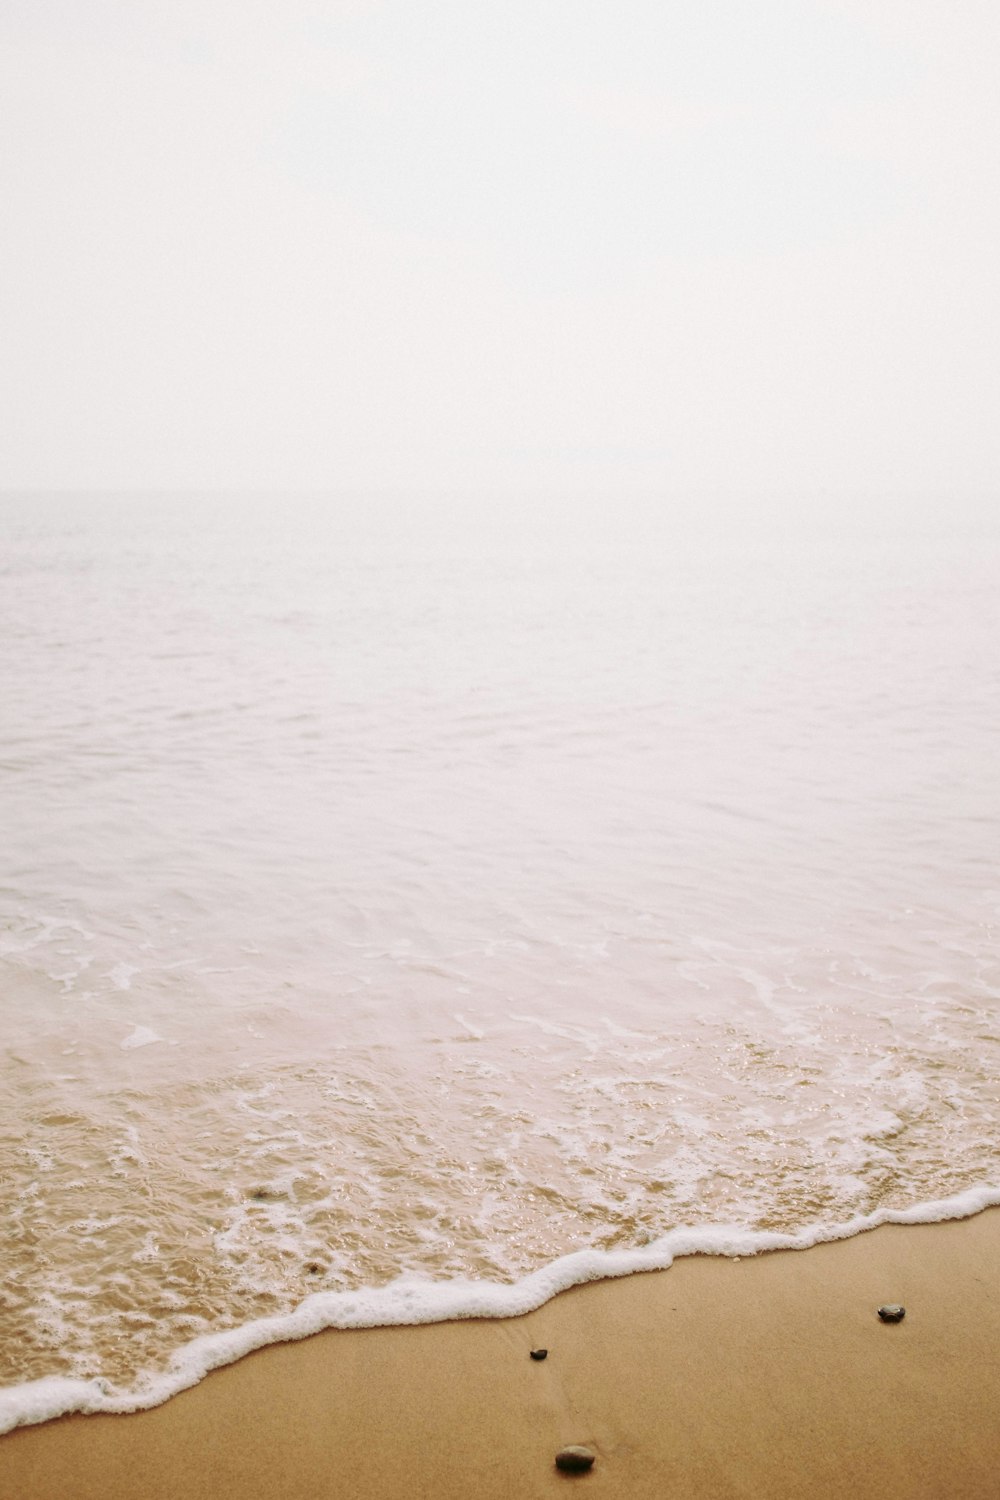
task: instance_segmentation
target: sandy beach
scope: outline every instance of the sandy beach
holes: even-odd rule
[[[153,1411],[127,1416],[71,1417],[0,1438],[0,1494],[13,1500],[209,1500],[254,1496],[301,1500],[346,1496],[528,1497],[563,1493],[567,1484],[612,1497],[878,1497],[888,1499],[994,1497],[1000,1487],[1000,1296],[1000,1210],[970,1220],[925,1226],[889,1227],[803,1252],[777,1252],[738,1261],[694,1256],[665,1271],[579,1287],[523,1318],[329,1333],[259,1351]],[[555,1451],[567,1443],[588,1444],[598,1456],[590,1474],[571,1478],[554,1469]],[[875,1308],[889,1301],[906,1305],[906,1320],[892,1327],[879,1322]],[[543,1363],[529,1357],[539,1345],[550,1350]]]

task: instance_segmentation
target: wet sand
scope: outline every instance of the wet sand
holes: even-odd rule
[[[221,1500],[423,1496],[485,1500],[565,1494],[567,1485],[622,1500],[817,1497],[892,1500],[995,1500],[1000,1484],[1000,1209],[972,1219],[940,1225],[887,1228],[804,1252],[777,1252],[737,1262],[700,1257],[679,1261],[671,1270],[576,1288],[522,1319],[328,1333],[258,1352],[153,1411],[127,1416],[71,1417],[0,1438],[0,1495],[15,1500]],[[577,1478],[558,1474],[554,1452],[567,1443],[588,1443],[598,1455],[593,1471]],[[874,1309],[886,1301],[906,1304],[906,1319],[895,1327],[881,1324]],[[528,1358],[536,1345],[550,1349],[544,1363]]]

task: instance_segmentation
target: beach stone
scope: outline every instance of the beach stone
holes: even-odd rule
[[[530,1358],[535,1361],[542,1361],[547,1358],[548,1350],[544,1348],[539,1348],[530,1350]]]
[[[596,1455],[593,1451],[583,1445],[570,1445],[559,1450],[555,1457],[555,1464],[561,1471],[571,1473],[582,1473],[588,1471],[594,1464]]]
[[[905,1315],[905,1309],[902,1305],[888,1304],[878,1307],[877,1312],[879,1317],[883,1322],[892,1323],[901,1322]]]

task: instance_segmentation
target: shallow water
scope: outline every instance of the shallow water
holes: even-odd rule
[[[1000,666],[1000,538],[939,529],[687,524],[611,504],[573,513],[463,506],[153,498],[0,500],[0,956],[3,960],[1,1379],[101,1378],[116,1399],[149,1385],[192,1339],[290,1313],[304,1297],[405,1283],[378,1302],[380,1318],[407,1320],[429,1279],[511,1284],[577,1251],[641,1252],[683,1227],[806,1234],[1000,1184]]]

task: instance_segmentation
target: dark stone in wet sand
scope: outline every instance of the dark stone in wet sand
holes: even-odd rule
[[[548,1350],[544,1348],[539,1348],[530,1350],[530,1358],[535,1361],[541,1361],[547,1359]]]
[[[877,1312],[878,1316],[883,1322],[892,1323],[901,1322],[905,1315],[905,1309],[902,1305],[889,1304],[878,1307]]]
[[[596,1456],[593,1451],[583,1445],[570,1445],[560,1450],[555,1457],[555,1466],[566,1473],[582,1473],[587,1471],[593,1466]]]

